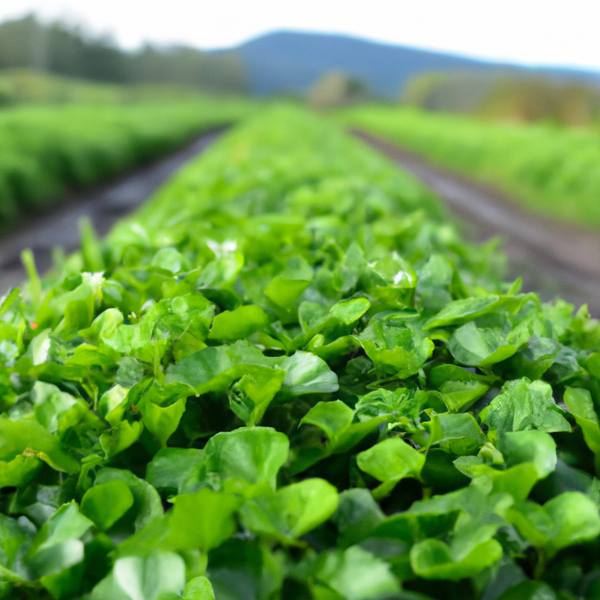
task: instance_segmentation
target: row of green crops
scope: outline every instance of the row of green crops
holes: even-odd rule
[[[250,104],[245,101],[232,99],[192,97],[187,99],[167,99],[123,105],[98,104],[90,105],[69,104],[56,106],[35,106],[0,110],[0,230],[5,229],[17,218],[32,210],[49,205],[69,188],[93,185],[171,150],[202,130],[231,122],[249,112]]]
[[[103,243],[87,231],[81,249],[40,280],[34,274],[21,295],[17,289],[0,301],[0,591],[6,599],[184,600],[593,600],[600,592],[600,488],[596,476],[600,463],[600,324],[566,303],[541,304],[536,295],[495,280],[501,261],[493,247],[476,247],[462,241],[438,204],[417,182],[328,122],[294,108],[282,107],[261,114],[235,129],[181,173],[133,217],[121,222]]]
[[[196,98],[202,93],[196,88],[166,84],[118,84],[99,82],[25,69],[0,69],[0,108],[18,105],[79,103],[90,104],[126,103],[153,100]]]
[[[492,184],[518,199],[523,206],[550,216],[582,223],[588,226],[600,227],[600,135],[597,130],[566,129],[546,124],[512,125],[504,123],[492,123],[461,116],[428,113],[412,109],[371,106],[348,110],[342,117],[346,122],[387,138],[421,154],[439,165],[449,167],[483,182]]]

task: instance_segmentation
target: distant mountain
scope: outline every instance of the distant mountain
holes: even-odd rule
[[[252,90],[259,95],[281,92],[304,93],[326,72],[341,71],[350,76],[362,79],[369,84],[375,93],[384,97],[395,98],[410,77],[431,71],[470,71],[474,70],[522,72],[532,75],[542,75],[561,80],[568,79],[592,82],[600,85],[600,72],[591,72],[553,68],[533,69],[507,64],[494,63],[454,55],[374,42],[347,36],[287,31],[281,31],[268,34],[248,41],[233,49],[241,56],[245,64]]]

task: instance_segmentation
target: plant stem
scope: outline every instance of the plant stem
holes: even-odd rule
[[[541,579],[545,571],[546,561],[544,550],[538,547],[537,551],[538,555],[538,559],[534,571],[534,579],[537,580]]]

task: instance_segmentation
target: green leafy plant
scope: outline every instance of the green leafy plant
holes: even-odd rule
[[[81,249],[40,279],[30,261],[31,283],[0,300],[0,597],[9,599],[186,600],[370,599],[439,600],[593,599],[600,588],[600,488],[598,481],[600,374],[600,324],[559,299],[550,305],[496,278],[502,259],[493,246],[479,247],[463,242],[435,199],[409,177],[326,121],[294,108],[280,106],[242,124],[181,173],[134,216],[121,222],[102,243],[88,229]]]

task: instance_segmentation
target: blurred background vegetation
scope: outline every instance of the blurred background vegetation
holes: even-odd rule
[[[502,188],[536,210],[600,226],[600,153],[597,138],[600,121],[600,72],[562,68],[530,68],[381,43],[341,35],[288,31],[270,32],[229,49],[205,51],[190,47],[145,45],[135,50],[123,50],[108,36],[93,36],[80,27],[59,22],[42,22],[33,14],[0,23],[0,230],[31,208],[51,203],[68,189],[89,185],[165,153],[211,127],[234,122],[253,110],[255,98],[284,98],[306,103],[313,109],[341,115],[345,108],[349,125],[362,126],[447,167]]]
[[[34,14],[0,23],[0,106],[28,102],[114,102],[135,100],[149,95],[172,96],[200,91],[223,94],[290,97],[306,100],[312,107],[320,110],[365,103],[376,103],[408,105],[432,112],[456,113],[492,120],[519,122],[545,121],[570,126],[591,126],[597,122],[600,111],[600,74],[562,68],[528,68],[373,42],[347,36],[288,31],[271,32],[227,50],[206,51],[184,46],[159,47],[147,44],[134,51],[123,50],[109,37],[95,37],[78,27],[59,22],[40,22]]]
[[[26,100],[51,101],[103,99],[112,100],[119,96],[116,89],[89,85],[76,88],[63,79],[35,79],[22,70],[27,70],[98,82],[118,84],[164,84],[198,88],[212,92],[245,93],[248,89],[248,82],[240,56],[233,52],[209,53],[186,47],[157,48],[147,45],[135,52],[122,51],[109,37],[93,38],[82,31],[59,22],[47,24],[40,23],[33,14],[20,19],[0,23],[0,69],[13,71],[0,78],[0,102],[4,104]]]
[[[571,126],[590,126],[597,120],[600,109],[600,89],[597,84],[573,81],[558,81],[536,75],[530,76],[508,72],[504,73],[490,73],[483,71],[469,72],[436,72],[419,75],[412,78],[401,92],[400,101],[427,111],[469,114],[489,119],[516,122],[548,121]]]

